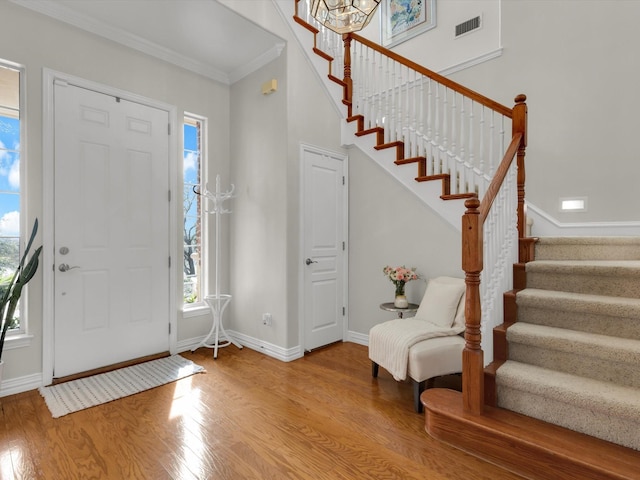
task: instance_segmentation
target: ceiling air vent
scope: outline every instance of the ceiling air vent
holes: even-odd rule
[[[480,15],[470,19],[455,26],[455,36],[458,37],[479,28],[481,24],[481,19]]]

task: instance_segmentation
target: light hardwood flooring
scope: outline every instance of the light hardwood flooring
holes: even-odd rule
[[[397,382],[382,368],[377,379],[372,378],[366,347],[350,343],[339,343],[311,353],[296,361],[284,363],[246,348],[240,350],[233,346],[220,350],[216,361],[208,348],[182,354],[206,368],[206,372],[136,395],[53,420],[37,390],[0,399],[0,478],[5,479],[300,479],[318,480],[409,479],[511,480],[519,477],[430,438],[424,431],[424,416],[413,411],[411,384]]]

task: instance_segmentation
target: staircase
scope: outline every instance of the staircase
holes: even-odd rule
[[[506,329],[506,361],[496,370],[497,406],[640,451],[640,239],[632,237],[590,238],[564,238],[540,238],[535,247],[535,260],[526,264],[526,288],[516,293],[517,321],[498,331],[500,335]]]
[[[516,96],[514,108],[505,107],[352,33],[341,37],[323,30],[310,18],[305,0],[291,0],[294,4],[295,36],[315,54],[309,57],[319,73],[328,66],[328,73],[318,75],[329,91],[336,91],[338,102],[346,111],[343,136],[353,136],[354,143],[461,232],[466,288],[466,325],[462,393],[440,389],[429,389],[420,396],[425,408],[425,428],[429,435],[529,478],[615,480],[640,479],[640,458],[637,451],[640,377],[632,367],[639,364],[640,240],[538,240],[525,238],[524,193],[527,110],[525,95]],[[615,346],[627,345],[624,355],[610,347],[612,337]],[[626,401],[615,403],[613,391],[621,392]],[[598,427],[616,416],[613,428]],[[465,199],[463,217],[459,202],[441,201]],[[424,187],[441,183],[440,192]],[[456,204],[458,208],[445,211],[444,205]],[[592,393],[590,400],[576,392]],[[594,282],[595,271],[604,275]],[[588,243],[576,249],[571,243]]]

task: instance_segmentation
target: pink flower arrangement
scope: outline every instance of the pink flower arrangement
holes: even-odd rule
[[[383,272],[396,287],[396,295],[404,295],[404,286],[407,281],[416,280],[420,277],[416,272],[416,268],[406,268],[405,265],[396,267],[386,266],[383,268]]]

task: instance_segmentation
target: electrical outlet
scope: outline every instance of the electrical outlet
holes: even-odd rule
[[[272,315],[269,313],[263,313],[262,319],[263,325],[267,326],[271,326],[272,324]]]

